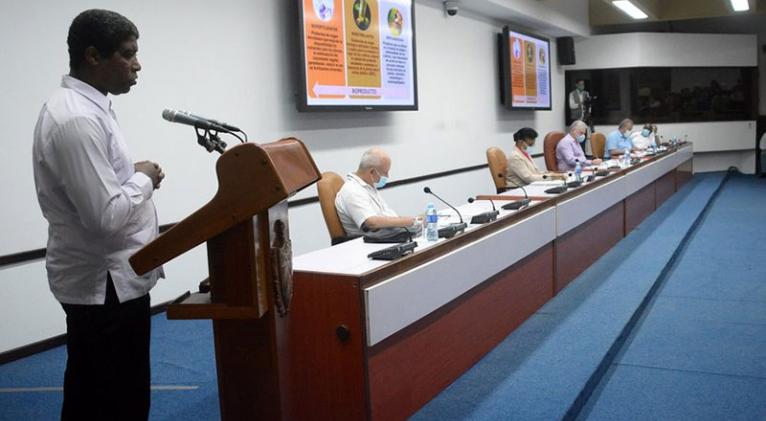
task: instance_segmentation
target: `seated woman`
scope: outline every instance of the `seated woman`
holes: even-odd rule
[[[648,148],[652,145],[656,145],[655,140],[655,134],[657,129],[655,125],[651,124],[645,124],[641,132],[634,133],[631,139],[634,148],[644,150]]]
[[[542,175],[548,175],[549,178],[560,179],[566,179],[563,175],[556,173],[550,173],[538,170],[532,158],[527,151],[527,148],[533,146],[538,135],[534,129],[525,127],[518,130],[513,136],[515,142],[515,146],[510,153],[508,160],[507,182],[511,188],[527,185],[535,181],[540,181],[544,179]]]

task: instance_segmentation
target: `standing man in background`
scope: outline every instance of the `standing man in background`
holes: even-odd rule
[[[589,92],[585,90],[585,83],[584,79],[578,79],[576,82],[575,89],[570,92],[568,100],[569,110],[569,119],[568,124],[576,120],[587,121],[587,104],[590,100],[590,96]]]
[[[67,40],[71,72],[63,77],[61,85],[42,107],[34,133],[33,166],[37,196],[43,215],[49,222],[46,265],[51,291],[66,312],[68,357],[64,381],[63,420],[146,420],[149,414],[150,396],[149,342],[150,338],[150,304],[149,291],[163,274],[161,268],[140,277],[129,267],[128,258],[158,235],[158,221],[151,195],[165,177],[159,165],[150,161],[132,162],[108,94],[117,95],[129,92],[141,68],[137,58],[139,32],[132,22],[120,14],[104,10],[87,10],[76,17],[70,26]]]

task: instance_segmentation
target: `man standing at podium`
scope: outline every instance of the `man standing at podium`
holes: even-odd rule
[[[163,272],[159,269],[139,278],[131,268],[127,258],[158,235],[158,225],[152,194],[165,176],[159,165],[150,161],[132,162],[108,94],[117,95],[129,92],[141,68],[137,58],[138,30],[132,22],[118,13],[102,10],[87,10],[76,17],[70,26],[67,40],[70,59],[70,74],[63,76],[61,85],[43,106],[34,132],[33,165],[36,190],[42,213],[49,222],[46,264],[50,288],[66,313],[68,357],[64,381],[63,420],[144,420],[148,419],[150,396],[149,336],[150,331],[149,292]]]
[[[384,201],[378,189],[382,188],[387,182],[391,164],[391,160],[387,153],[379,148],[372,148],[363,154],[357,171],[348,174],[344,184],[336,196],[335,205],[339,217],[347,236],[356,236],[363,235],[363,231],[391,227],[405,227],[413,225],[415,219],[411,217],[401,217]]]

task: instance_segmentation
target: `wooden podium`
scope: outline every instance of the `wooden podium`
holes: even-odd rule
[[[161,235],[131,257],[129,261],[137,274],[144,274],[206,241],[209,264],[210,293],[185,294],[169,306],[167,311],[168,319],[213,319],[214,335],[221,416],[222,420],[284,419],[286,401],[283,392],[287,386],[280,378],[285,376],[287,359],[277,351],[285,340],[286,332],[280,320],[289,310],[292,293],[292,271],[287,204],[286,198],[319,180],[320,173],[303,143],[297,139],[289,138],[266,144],[245,143],[229,149],[218,160],[216,166],[219,188],[211,201]]]

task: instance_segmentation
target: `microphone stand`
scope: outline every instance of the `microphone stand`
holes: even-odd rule
[[[505,210],[519,210],[524,208],[528,206],[530,202],[529,196],[523,186],[518,186],[514,188],[519,188],[523,191],[525,198],[521,200],[512,202],[504,205],[501,208]]]
[[[566,192],[568,188],[568,185],[566,180],[564,180],[562,185],[545,190],[545,193],[550,194],[557,194]],[[543,178],[546,179],[548,178],[548,175],[543,175]]]
[[[496,220],[500,212],[495,208],[494,202],[490,199],[488,199],[492,205],[492,211],[488,211],[472,216],[471,224],[482,224],[490,222]],[[474,203],[476,199],[472,197],[468,198],[468,203]]]
[[[223,154],[227,145],[224,141],[221,140],[217,132],[195,126],[195,130],[197,135],[197,143],[211,153],[215,151]]]
[[[433,193],[429,187],[424,187],[423,191],[435,197],[440,201],[445,204],[456,212],[460,220],[460,223],[452,223],[446,227],[438,229],[438,237],[443,238],[450,238],[457,234],[457,233],[462,232],[467,228],[467,224],[463,220],[462,216],[456,208],[434,193]]]

